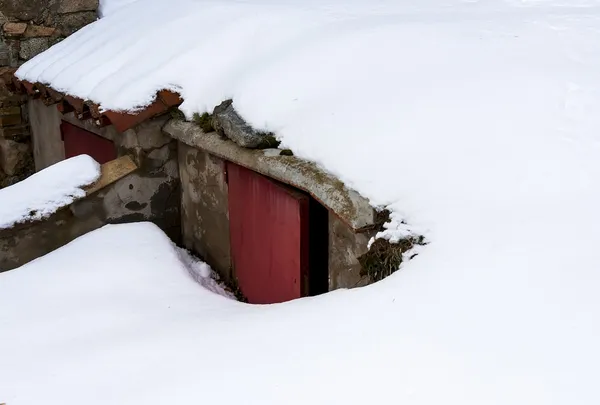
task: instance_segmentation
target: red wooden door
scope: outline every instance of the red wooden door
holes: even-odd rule
[[[115,146],[113,142],[109,140],[71,124],[63,121],[61,125],[61,132],[64,143],[65,153],[65,159],[79,155],[86,154],[95,159],[98,163],[102,164],[117,158],[117,154]]]
[[[308,245],[308,229],[309,197],[284,185],[271,180],[257,173],[228,162],[227,169],[229,192],[229,211],[231,250],[235,275],[241,291],[250,303],[261,304],[284,302],[307,295],[309,254]]]

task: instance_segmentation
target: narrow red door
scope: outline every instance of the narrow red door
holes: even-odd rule
[[[231,249],[235,275],[241,291],[250,303],[261,304],[284,302],[304,296],[308,287],[308,227],[309,197],[300,192],[271,180],[257,173],[228,162],[227,169],[229,192],[229,210]]]
[[[117,154],[115,146],[113,142],[109,140],[64,121],[61,123],[61,132],[64,143],[65,153],[65,159],[79,155],[86,154],[95,159],[98,163],[102,164],[117,158]]]

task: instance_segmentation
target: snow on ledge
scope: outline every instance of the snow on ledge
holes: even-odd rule
[[[84,187],[93,183],[99,178],[101,172],[99,163],[87,155],[80,155],[55,164],[14,185],[0,190],[0,229],[10,228],[16,224],[48,217],[59,209],[70,204],[77,199],[85,196]]]

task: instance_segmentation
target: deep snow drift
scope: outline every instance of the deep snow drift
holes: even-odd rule
[[[15,224],[47,217],[59,209],[68,205],[78,198],[84,197],[86,192],[81,188],[93,183],[100,177],[100,166],[94,159],[87,155],[80,155],[75,157],[62,161],[36,173],[24,180],[6,188],[0,190],[0,229],[10,227]]]
[[[37,382],[49,378],[38,391],[12,390],[24,396],[53,391],[43,399],[80,404],[82,399],[63,385],[86,370],[87,391],[109,403],[196,403],[200,400],[220,403],[463,404],[600,404],[599,382],[600,256],[600,10],[598,1],[438,1],[236,1],[146,0],[132,4],[86,28],[24,65],[17,74],[23,79],[50,83],[56,89],[97,102],[107,109],[132,109],[149,103],[158,88],[178,89],[185,99],[182,109],[188,114],[210,110],[225,98],[233,98],[237,110],[254,126],[275,131],[295,154],[318,162],[377,204],[391,207],[394,217],[390,234],[412,231],[425,235],[430,243],[396,275],[371,287],[273,307],[256,308],[234,303],[200,304],[159,319],[168,325],[111,334],[119,342],[99,340],[74,363],[40,366]],[[126,284],[127,293],[146,296],[146,292]]]

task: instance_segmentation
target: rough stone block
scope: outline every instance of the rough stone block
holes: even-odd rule
[[[69,13],[73,13],[85,11],[96,11],[99,6],[99,0],[59,0],[58,13],[64,14]]]
[[[213,112],[213,127],[220,135],[225,136],[244,148],[256,148],[265,143],[265,135],[257,132],[249,125],[245,121],[235,110],[230,99],[215,108]]]
[[[13,141],[20,142],[25,142],[29,139],[31,135],[29,126],[25,124],[21,125],[13,126],[12,127],[0,128],[0,138],[8,139]]]
[[[0,108],[11,107],[19,106],[25,104],[27,100],[27,96],[19,94],[15,94],[3,95],[0,89]],[[0,88],[4,87],[0,85]]]
[[[0,167],[4,173],[10,176],[17,174],[26,167],[31,164],[31,154],[29,145],[22,143],[20,143],[7,139],[0,138]]]
[[[0,116],[7,116],[21,113],[21,110],[19,106],[12,106],[10,107],[6,107],[0,108]]]
[[[94,11],[87,11],[85,12],[74,13],[61,15],[57,17],[56,25],[60,29],[61,35],[66,36],[70,35],[76,31],[89,24],[93,22],[97,19],[97,13]]]
[[[33,20],[41,16],[46,10],[50,2],[47,0],[0,0],[0,9],[6,17],[13,17],[19,20],[24,21]]]
[[[21,122],[21,109],[19,109],[19,113],[18,114],[6,115],[0,115],[0,127],[5,128],[3,127],[8,127],[14,125],[19,125]],[[20,107],[15,107],[18,108]]]
[[[9,49],[7,45],[4,41],[0,41],[0,65],[1,65],[5,66],[10,64],[10,53]]]
[[[14,96],[3,79],[0,78],[0,107],[19,105],[17,104],[11,104],[10,101]],[[7,100],[7,104],[4,104],[5,100]]]
[[[5,67],[0,67],[0,77],[4,82],[11,81],[14,73],[16,70],[9,67],[3,66]]]
[[[21,41],[19,56],[21,59],[28,60],[32,58],[41,53],[49,48],[49,43],[48,38],[32,38]]]
[[[33,25],[28,25],[23,37],[29,38],[34,37],[49,37],[57,35],[58,31],[56,28],[50,27],[41,26]]]
[[[6,22],[3,26],[4,35],[7,36],[20,36],[24,34],[27,29],[28,25],[25,23]]]
[[[19,59],[20,45],[21,41],[17,40],[6,40],[6,44],[8,49],[8,57],[9,61],[8,65],[12,67],[18,67],[19,65]]]
[[[58,35],[50,38],[50,42],[49,44],[51,48],[53,46],[65,39],[65,37],[60,36],[62,33],[57,29],[56,35]]]
[[[26,104],[20,106],[21,111],[22,121],[26,123],[29,122],[29,113],[28,108]]]

